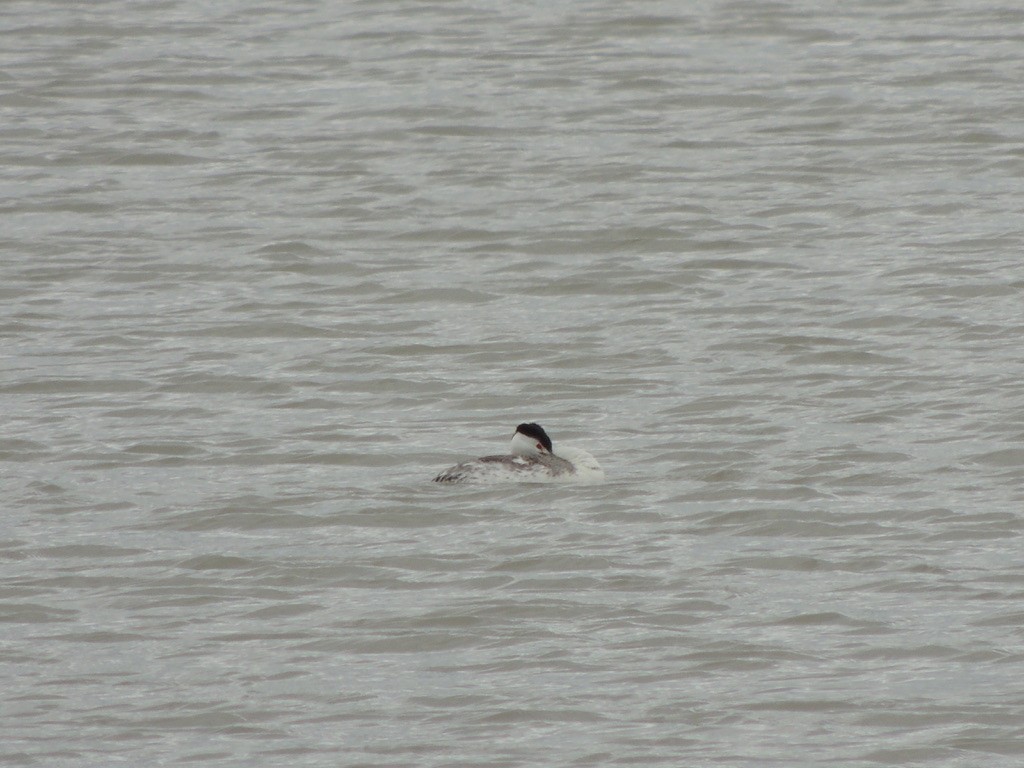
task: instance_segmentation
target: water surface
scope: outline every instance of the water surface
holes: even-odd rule
[[[1018,766],[1024,752],[1024,556],[1024,429],[1021,32],[1024,12],[994,2],[700,2],[227,4],[8,2],[0,51],[0,298],[3,516],[0,525],[0,763],[66,765],[566,766]],[[451,463],[504,449],[515,425],[528,419],[599,457],[609,478],[600,486],[437,487],[428,478]]]

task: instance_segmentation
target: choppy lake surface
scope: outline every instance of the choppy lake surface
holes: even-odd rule
[[[994,2],[601,2],[512,4],[491,2],[5,3],[0,52],[1,290],[0,761],[3,765],[588,766],[1018,766],[1024,758],[1024,355],[1022,10]],[[516,424],[529,419],[598,457],[609,479],[595,486],[440,487],[428,479],[455,461],[504,450]]]

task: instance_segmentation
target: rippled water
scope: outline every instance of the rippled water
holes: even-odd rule
[[[1020,765],[1024,751],[1024,405],[1022,9],[996,2],[496,2],[166,3],[5,3],[0,41],[0,298],[3,515],[0,524],[0,764],[13,765],[607,766]],[[441,467],[504,448],[515,424],[530,419],[598,456],[609,478],[602,486],[439,487],[428,481]]]

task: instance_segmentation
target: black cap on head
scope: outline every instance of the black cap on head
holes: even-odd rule
[[[552,444],[551,440],[541,426],[535,423],[524,423],[517,426],[516,431],[536,440],[540,442],[546,449],[549,453],[553,452]]]

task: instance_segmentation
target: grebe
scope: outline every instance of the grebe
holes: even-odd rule
[[[548,482],[594,482],[604,479],[603,471],[593,456],[582,450],[565,447],[556,455],[553,450],[551,439],[540,425],[535,423],[523,423],[518,426],[512,438],[510,455],[491,455],[458,464],[443,471],[434,478],[435,482],[449,483],[519,481]]]

